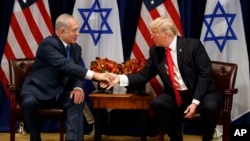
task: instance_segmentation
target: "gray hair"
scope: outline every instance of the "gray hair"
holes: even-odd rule
[[[66,13],[65,14],[61,14],[56,20],[55,25],[55,29],[56,31],[60,29],[61,28],[67,29],[68,28],[69,20],[73,18],[75,18],[71,15]]]

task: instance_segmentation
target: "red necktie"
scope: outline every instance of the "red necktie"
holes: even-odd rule
[[[168,47],[167,46],[166,53],[166,60],[168,69],[168,73],[170,77],[174,91],[176,99],[177,105],[180,107],[182,100],[180,96],[180,94],[178,90],[176,88],[174,76],[175,75],[174,72],[174,66],[171,54],[170,50],[171,51],[172,50]]]

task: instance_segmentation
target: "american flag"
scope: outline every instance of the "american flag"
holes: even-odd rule
[[[137,30],[134,44],[131,56],[131,58],[142,58],[146,59],[150,56],[148,51],[150,47],[154,45],[154,43],[151,39],[150,29],[149,31],[148,25],[150,22],[158,17],[168,17],[172,19],[177,27],[179,31],[179,35],[183,37],[183,34],[180,15],[177,0],[143,0]],[[147,90],[148,90],[152,91],[155,95],[159,95],[162,91],[161,89],[162,87],[162,83],[158,76],[151,80],[147,86]]]
[[[49,9],[48,0],[15,0],[13,11],[9,27],[8,35],[4,50],[4,52],[1,63],[0,76],[3,86],[5,86],[9,81],[8,60],[15,58],[34,58],[39,42],[44,38],[49,35],[53,35],[53,26],[51,20]],[[6,87],[4,87],[6,93],[9,98],[9,94],[7,92]]]

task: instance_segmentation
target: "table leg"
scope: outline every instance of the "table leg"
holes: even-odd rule
[[[94,112],[94,117],[95,121],[94,126],[95,126],[94,141],[101,141],[102,131],[102,109],[94,109],[93,114]]]
[[[146,127],[147,121],[146,123],[147,115],[147,110],[141,110],[141,121],[142,119],[141,124],[141,141],[146,141]]]

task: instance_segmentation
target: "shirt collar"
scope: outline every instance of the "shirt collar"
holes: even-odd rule
[[[174,51],[178,50],[177,49],[176,45],[177,43],[177,36],[175,36],[171,43],[170,42],[169,48]]]
[[[63,44],[65,48],[70,45],[68,45],[68,44],[62,41]]]

